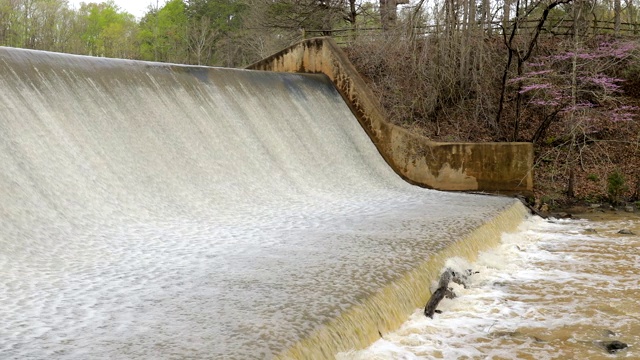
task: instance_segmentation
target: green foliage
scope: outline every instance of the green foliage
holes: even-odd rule
[[[246,4],[239,1],[231,0],[193,0],[189,2],[188,8],[190,19],[197,21],[205,17],[209,20],[212,28],[219,32],[224,33],[240,29],[242,25],[243,16],[248,8]]]
[[[190,31],[190,47],[196,54],[196,63],[204,62],[217,65],[234,66],[241,62],[241,52],[237,46],[238,38],[242,36],[245,17],[248,10],[247,4],[241,1],[233,0],[193,0],[189,2],[188,11],[190,22],[194,31]],[[203,49],[204,43],[208,44],[209,48]],[[211,55],[202,56],[203,51]],[[202,27],[207,24],[207,31]],[[204,37],[209,40],[203,42]]]
[[[82,3],[78,13],[78,21],[81,29],[80,38],[85,45],[87,50],[90,55],[98,56],[117,57],[127,57],[132,49],[126,49],[133,42],[136,26],[134,16],[125,12],[121,12],[118,6],[111,0],[105,3]]]
[[[140,44],[140,52],[142,59],[147,60],[171,62],[186,62],[187,58],[187,24],[188,20],[186,12],[186,4],[181,0],[169,0],[161,9],[150,11],[141,21],[139,25],[140,31],[138,35],[138,39]]]
[[[587,203],[590,204],[594,204],[602,202],[601,201],[601,199],[599,195],[597,194],[592,193],[585,195],[585,196],[583,200]]]
[[[608,189],[607,187],[610,202],[614,205],[617,205],[621,203],[623,194],[628,188],[625,183],[624,176],[617,170],[616,170],[608,176]]]
[[[265,25],[270,27],[283,26],[291,29],[320,30],[328,30],[333,29],[334,25],[331,16],[326,16],[320,9],[321,3],[309,0],[301,1],[280,0],[271,3],[267,9],[267,21]]]
[[[246,3],[233,0],[196,0],[186,3],[181,0],[170,0],[160,9],[151,9],[140,22],[138,40],[142,59],[158,61],[207,65],[218,65],[222,63],[228,66],[236,65],[234,61],[222,61],[222,54],[218,55],[216,50],[224,51],[223,47],[227,45],[229,37],[241,32],[243,17],[247,9]]]
[[[84,54],[88,55],[205,65],[241,66],[268,55],[298,39],[301,33],[299,27],[303,22],[314,28],[334,27],[338,23],[346,23],[344,16],[351,1],[281,0],[162,0],[160,8],[151,6],[143,18],[137,21],[134,16],[120,9],[113,0],[80,1],[79,8],[72,8],[69,0],[0,0],[0,46],[9,46]],[[354,8],[353,17],[360,14]]]
[[[113,1],[85,1],[76,9],[71,9],[68,0],[0,0],[0,45],[101,56],[208,65],[224,64],[228,66],[243,65],[238,43],[245,32],[245,15],[249,7],[245,0],[169,0],[160,8],[150,7],[146,15],[138,22],[135,17],[119,8]]]
[[[599,180],[598,176],[595,174],[589,174],[587,177],[588,180],[595,182]]]

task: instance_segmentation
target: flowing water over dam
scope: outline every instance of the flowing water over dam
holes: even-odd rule
[[[324,76],[204,68],[86,57],[4,48],[0,48],[0,324],[0,357],[4,359],[93,359],[272,358],[298,345],[288,356],[303,358],[331,357],[336,349],[369,341],[405,318],[416,303],[427,297],[425,278],[443,250],[467,248],[469,254],[495,239],[479,238],[478,227],[496,239],[506,222],[517,224],[523,216],[523,208],[512,199],[431,191],[406,184],[387,166],[338,93]],[[456,248],[457,241],[471,236],[472,240]]]

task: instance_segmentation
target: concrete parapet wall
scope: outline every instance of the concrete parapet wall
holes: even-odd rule
[[[531,143],[439,143],[409,132],[405,129],[391,123],[387,119],[378,101],[341,49],[329,38],[313,38],[301,42],[249,66],[248,69],[282,72],[322,73],[329,77],[348,105],[385,160],[399,175],[410,183],[439,190],[480,191],[499,193],[530,193],[533,189],[532,167],[533,163],[533,147]]]

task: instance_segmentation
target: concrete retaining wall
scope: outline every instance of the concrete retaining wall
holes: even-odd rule
[[[412,133],[387,121],[380,105],[364,81],[339,47],[329,38],[312,38],[304,41],[249,66],[248,69],[283,72],[322,73],[330,78],[386,161],[401,177],[413,184],[441,190],[476,191],[511,194],[516,193],[531,193],[533,188],[532,170],[533,162],[533,147],[531,143],[438,143]]]

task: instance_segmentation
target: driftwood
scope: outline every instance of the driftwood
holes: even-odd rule
[[[529,204],[523,196],[516,196],[516,198],[520,200],[523,204],[523,205],[529,209],[532,214],[539,216],[544,219],[546,219],[549,217],[548,216],[544,214],[537,209],[533,206]]]
[[[448,286],[451,279],[453,271],[448,268],[441,276],[438,287],[429,300],[425,306],[424,313],[426,317],[432,318],[440,301],[446,296],[448,292],[450,293],[451,291]]]
[[[441,276],[437,288],[425,306],[424,313],[426,317],[433,318],[433,315],[438,311],[436,309],[440,301],[445,297],[452,299],[456,297],[455,294],[449,286],[450,281],[463,286],[465,288],[467,288],[467,281],[469,276],[476,273],[469,269],[462,272],[454,272],[451,268],[447,268]]]

